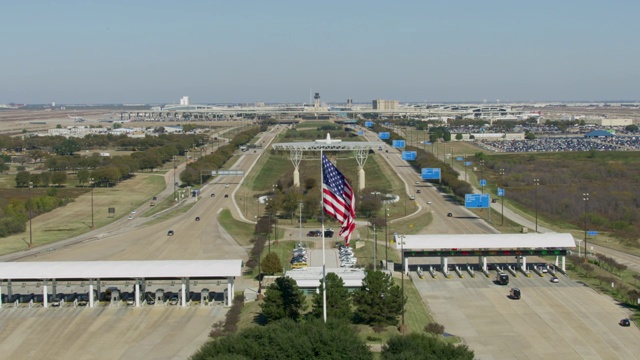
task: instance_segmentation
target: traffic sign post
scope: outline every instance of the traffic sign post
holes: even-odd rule
[[[465,207],[469,209],[474,208],[489,208],[490,198],[488,194],[465,194]]]

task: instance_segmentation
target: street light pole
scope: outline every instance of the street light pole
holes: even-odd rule
[[[302,233],[303,235],[302,228],[302,209],[303,203],[301,199],[299,202],[299,220],[300,234],[299,247],[302,247],[301,243],[302,239]]]
[[[506,194],[506,192],[504,188],[505,187],[504,182],[505,169],[501,168],[500,170],[500,174],[502,178],[502,191],[503,193],[501,199],[501,226],[504,225],[504,198]]]
[[[173,159],[173,191],[174,201],[177,202],[176,191],[176,165],[175,160],[176,162],[176,157],[174,154]]]
[[[481,170],[481,181],[484,180],[484,160],[480,160]],[[482,190],[482,194],[484,194],[484,181],[481,185]]]
[[[401,324],[401,332],[404,336],[406,330],[405,321],[405,309],[404,302],[405,304],[404,287],[404,279],[405,267],[404,244],[405,236],[400,234],[401,244],[402,266],[401,284],[402,302],[401,319],[402,317]]]
[[[388,228],[388,213],[389,209],[387,208],[385,208],[385,269],[387,269],[388,265],[388,247],[389,249],[388,237],[389,233]]]
[[[584,211],[584,239],[585,245],[584,258],[584,262],[586,263],[588,262],[587,255],[588,251],[587,242],[587,204],[589,200],[589,193],[583,193]]]
[[[92,223],[91,227],[92,231],[95,227],[94,226],[94,203],[93,198],[94,182],[94,178],[90,178],[91,186],[91,225]]]
[[[33,247],[32,246],[32,209],[33,205],[31,193],[31,190],[33,186],[33,182],[29,182],[29,230],[29,234],[30,238],[29,243],[29,248]]]
[[[535,188],[535,228],[536,234],[538,231],[538,216],[537,199],[537,195],[539,183],[539,179],[537,178],[535,179],[533,179],[533,184]]]

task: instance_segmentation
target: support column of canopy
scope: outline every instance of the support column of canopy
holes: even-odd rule
[[[293,185],[297,187],[300,187],[300,180],[299,165],[302,159],[303,153],[303,149],[301,148],[294,148],[290,150],[290,159],[292,162],[294,166],[293,179]]]
[[[354,151],[356,160],[358,164],[359,168],[359,175],[358,190],[363,190],[365,187],[365,175],[364,166],[366,162],[368,156],[369,148],[361,147],[363,148],[356,148]]]

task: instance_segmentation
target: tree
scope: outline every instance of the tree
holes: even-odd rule
[[[61,155],[73,155],[73,153],[78,151],[81,150],[81,146],[79,142],[77,140],[71,139],[64,139],[59,145],[55,145],[53,148],[56,154]]]
[[[31,174],[27,171],[19,171],[16,175],[15,182],[16,180],[16,186],[19,187],[25,187],[29,185]]]
[[[465,345],[454,345],[450,343],[446,343],[434,337],[418,333],[412,333],[407,335],[398,335],[391,337],[388,341],[382,348],[381,359],[385,360],[416,359],[463,360],[474,360],[474,352]]]
[[[51,181],[52,172],[47,171],[40,173],[40,181],[43,186],[48,187]]]
[[[234,334],[219,338],[204,345],[190,358],[194,360],[223,359],[236,360],[244,359],[263,360],[279,359],[298,360],[319,359],[356,360],[371,360],[373,355],[368,347],[348,323],[332,320],[325,323],[317,319],[301,322],[286,319],[271,323],[265,326],[251,327]]]
[[[370,325],[397,325],[398,321],[398,315],[401,315],[402,307],[402,299],[400,287],[394,284],[391,276],[379,271],[366,270],[366,275],[361,288],[353,294],[353,301],[356,305],[355,316],[358,322]]]
[[[66,172],[62,171],[57,171],[52,173],[51,180],[52,183],[58,185],[56,186],[61,186],[61,184],[65,183],[67,179],[67,175]]]
[[[456,140],[462,140],[463,138],[463,137],[462,133],[457,133],[455,137]]]
[[[88,182],[90,178],[90,174],[88,170],[84,169],[77,171],[77,176],[78,182],[82,185],[83,185]]]
[[[382,208],[382,201],[379,194],[373,194],[365,193],[366,189],[365,189],[362,196],[358,205],[358,209],[361,215],[366,218],[374,217],[377,212]]]
[[[9,165],[7,165],[3,159],[0,159],[0,173],[4,172],[9,170]]]
[[[638,125],[632,124],[633,125],[628,125],[625,127],[625,131],[630,132],[637,132],[639,129]]]
[[[534,140],[536,137],[534,133],[529,131],[525,132],[525,139],[530,140]]]
[[[344,287],[344,282],[339,276],[334,273],[326,273],[327,289],[327,293],[326,297],[327,303],[327,318],[336,319],[340,319],[349,321],[352,317],[351,304],[351,298],[348,289]],[[321,280],[319,291],[313,295],[313,304],[312,315],[318,318],[323,318],[323,297],[324,285]]]
[[[306,309],[304,293],[299,289],[295,280],[288,277],[280,277],[270,284],[265,292],[264,301],[261,305],[262,313],[268,322],[279,320],[285,318],[296,320],[300,319],[300,312]]]
[[[283,272],[283,268],[279,258],[276,253],[268,253],[265,257],[261,264],[261,269],[263,273],[272,275],[276,273],[280,273]]]

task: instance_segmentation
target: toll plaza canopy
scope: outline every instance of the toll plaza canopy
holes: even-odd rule
[[[221,278],[236,277],[242,275],[242,260],[168,260],[146,261],[77,261],[55,262],[0,262],[0,279],[5,280],[84,279],[134,279],[138,278],[155,279],[188,278],[192,279],[205,278]]]
[[[444,250],[525,250],[558,249],[575,248],[576,246],[572,235],[567,233],[546,233],[542,234],[454,234],[394,235],[397,250],[402,248],[406,251],[417,250],[433,251]]]

